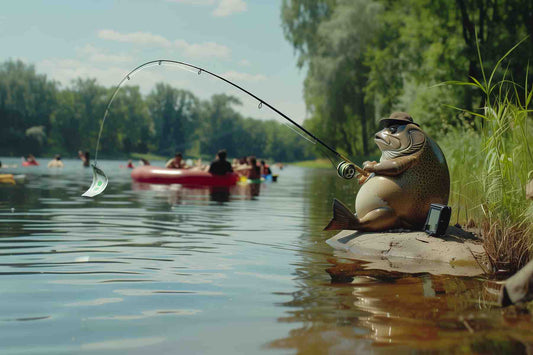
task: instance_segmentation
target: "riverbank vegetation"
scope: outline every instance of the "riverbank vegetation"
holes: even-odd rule
[[[280,123],[244,117],[236,111],[241,102],[236,98],[222,94],[212,96],[210,100],[201,100],[189,91],[159,82],[148,95],[142,95],[138,86],[124,86],[112,106],[101,138],[100,147],[101,157],[127,157],[134,153],[151,154],[169,157],[179,150],[193,157],[207,156],[211,159],[219,149],[225,148],[232,157],[255,155],[280,161],[291,161],[309,159],[316,155],[307,147],[308,143]],[[58,83],[35,71],[33,66],[22,62],[9,60],[0,65],[0,118],[3,126],[0,132],[0,155],[25,155],[31,153],[36,155],[61,153],[65,156],[77,156],[78,149],[92,151],[95,147],[100,123],[107,103],[114,88],[107,88],[97,83],[95,79],[79,78],[63,89]]]
[[[455,208],[457,220],[466,220],[473,226],[477,225],[481,232],[485,248],[494,271],[516,271],[528,261],[533,247],[533,207],[526,197],[525,188],[531,178],[533,171],[533,136],[531,113],[531,102],[533,94],[531,83],[526,82],[521,85],[506,78],[507,72],[503,73],[501,80],[496,81],[500,63],[517,47],[515,46],[499,61],[491,72],[485,73],[481,55],[479,58],[482,77],[472,82],[453,82],[452,84],[472,87],[482,93],[484,105],[480,110],[475,111],[461,110],[464,118],[471,122],[451,131],[442,143],[452,172],[452,204]],[[457,144],[462,140],[468,144]]]
[[[420,126],[442,146],[448,161],[452,178],[451,203],[454,213],[451,221],[477,228],[481,233],[493,270],[515,271],[530,258],[533,241],[531,202],[525,197],[525,187],[533,172],[533,147],[531,99],[533,73],[529,64],[533,58],[533,2],[524,0],[482,1],[408,0],[399,2],[390,0],[283,0],[282,21],[286,37],[293,45],[299,57],[299,65],[307,70],[305,85],[305,100],[311,116],[305,124],[318,135],[332,137],[331,145],[353,156],[368,156],[378,149],[372,141],[379,119],[395,111],[408,111]],[[453,80],[452,85],[438,85]],[[515,43],[519,46],[508,52]]]

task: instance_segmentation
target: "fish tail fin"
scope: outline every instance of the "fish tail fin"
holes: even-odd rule
[[[359,222],[356,216],[341,202],[334,198],[333,207],[333,217],[329,223],[323,230],[341,230],[345,229],[352,230],[358,226]]]

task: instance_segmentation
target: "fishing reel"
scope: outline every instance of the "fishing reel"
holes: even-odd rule
[[[356,174],[356,169],[354,164],[344,161],[342,161],[337,167],[337,172],[340,177],[349,180],[353,178]]]

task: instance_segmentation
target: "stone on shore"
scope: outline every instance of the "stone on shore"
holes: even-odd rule
[[[326,241],[334,248],[337,256],[370,262],[364,266],[368,269],[376,269],[409,273],[428,273],[436,275],[444,274],[459,276],[474,276],[484,274],[487,268],[485,264],[486,254],[482,245],[473,235],[455,227],[449,227],[445,236],[441,237],[432,237],[423,232],[381,232],[375,233],[352,231],[343,231]]]

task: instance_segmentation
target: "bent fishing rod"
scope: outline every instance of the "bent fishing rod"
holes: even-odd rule
[[[102,192],[107,185],[108,180],[104,172],[97,167],[97,159],[100,139],[103,131],[104,124],[109,112],[110,107],[123,84],[131,79],[135,73],[152,66],[160,66],[163,64],[168,64],[175,65],[179,68],[189,71],[195,70],[198,75],[206,73],[215,78],[219,79],[250,96],[259,102],[258,107],[260,110],[263,104],[285,119],[304,133],[314,141],[313,143],[317,142],[331,154],[333,154],[334,158],[340,160],[340,163],[334,162],[332,158],[328,155],[328,157],[336,169],[339,176],[346,179],[351,179],[356,176],[356,172],[367,177],[368,173],[345,157],[279,110],[254,94],[235,83],[221,76],[201,67],[181,61],[166,59],[159,59],[146,62],[138,66],[125,75],[115,89],[107,105],[100,128],[97,140],[94,163],[92,164],[93,170],[93,182],[90,188],[82,196],[92,197]]]

